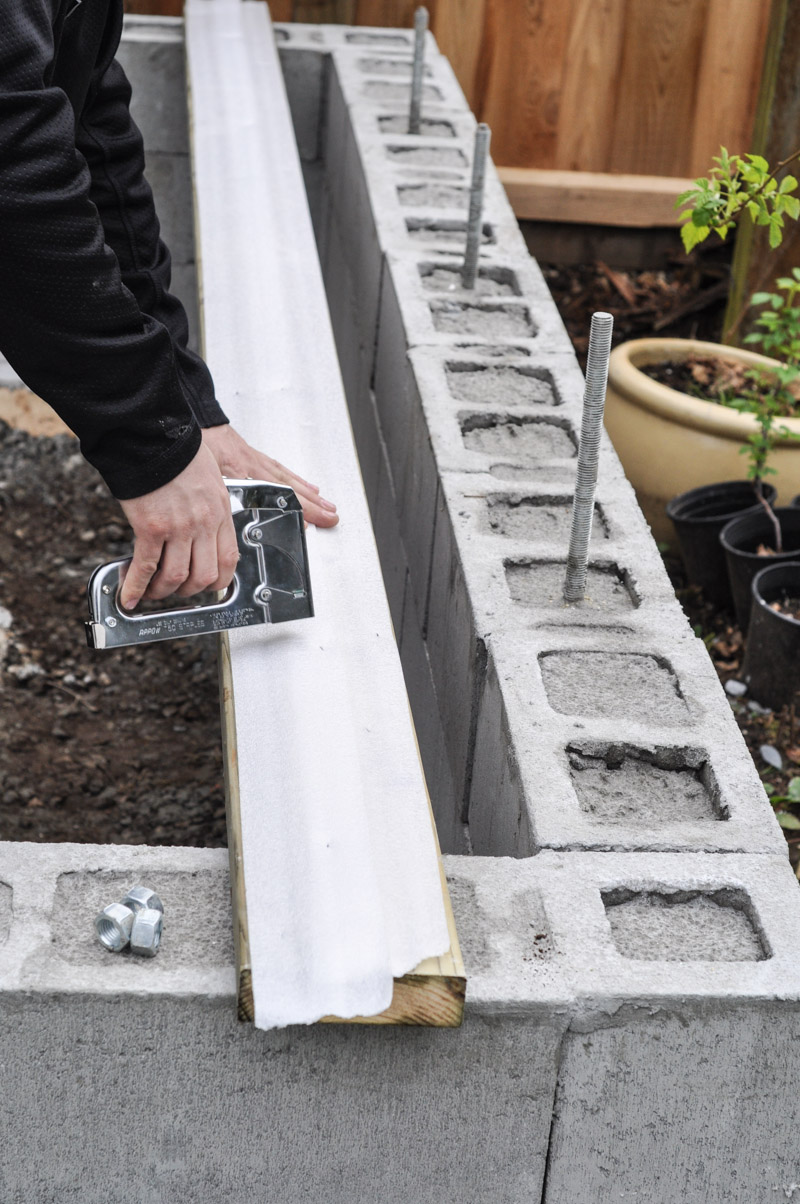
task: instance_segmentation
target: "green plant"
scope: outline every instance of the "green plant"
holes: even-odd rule
[[[768,783],[764,783],[764,788],[776,814],[779,824],[785,829],[800,830],[800,818],[792,812],[784,808],[788,806],[800,806],[800,775],[790,781],[785,795],[779,795],[776,791],[775,787]]]
[[[777,293],[760,292],[753,295],[751,305],[766,307],[756,320],[756,330],[746,337],[745,342],[759,345],[762,352],[780,360],[780,366],[768,371],[758,368],[752,369],[746,374],[751,386],[739,396],[725,399],[723,403],[754,416],[759,427],[740,451],[749,456],[748,479],[752,480],[760,501],[767,511],[773,524],[777,551],[782,551],[780,526],[760,487],[764,477],[776,472],[767,462],[778,438],[799,439],[785,424],[778,425],[779,418],[797,415],[798,405],[798,383],[800,379],[800,307],[797,303],[800,292],[800,269],[793,267],[791,277],[781,277],[776,281]]]
[[[800,156],[800,150],[777,164],[774,171],[762,156],[748,154],[744,156],[732,155],[723,147],[713,161],[717,166],[711,168],[709,176],[696,179],[693,187],[680,194],[676,202],[676,209],[688,206],[680,215],[682,240],[687,253],[715,232],[724,240],[729,232],[746,213],[755,225],[768,226],[770,246],[774,248],[781,244],[786,216],[796,220],[800,215],[800,199],[792,195],[798,189],[798,181],[793,175],[785,175],[778,183],[777,174]]]
[[[755,321],[756,330],[746,337],[745,342],[759,345],[762,352],[782,361],[775,370],[752,369],[747,375],[750,386],[735,396],[720,397],[720,402],[754,416],[758,427],[741,451],[749,457],[748,478],[753,481],[756,495],[772,520],[777,552],[782,550],[780,525],[762,490],[763,477],[776,474],[767,462],[778,438],[799,438],[784,425],[776,425],[778,418],[796,415],[798,395],[794,388],[800,377],[800,269],[793,267],[791,277],[780,277],[776,282],[777,293],[760,292],[753,295],[749,305],[766,307]],[[793,195],[798,188],[798,180],[788,173],[778,180],[779,173],[800,156],[800,150],[772,168],[761,155],[730,155],[723,146],[708,176],[696,179],[694,187],[681,193],[675,204],[681,210],[681,237],[687,253],[715,232],[722,240],[745,215],[757,226],[769,226],[769,244],[774,249],[782,243],[785,219],[797,220],[800,216],[800,198]]]

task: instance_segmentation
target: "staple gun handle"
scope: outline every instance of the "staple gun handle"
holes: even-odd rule
[[[114,561],[96,568],[88,585],[89,620],[86,629],[88,646],[99,649],[207,634],[239,627],[289,621],[313,616],[313,609],[302,506],[293,491],[287,486],[252,480],[226,480],[240,557],[232,584],[215,602],[152,610],[124,610],[119,603],[120,588],[130,559]]]

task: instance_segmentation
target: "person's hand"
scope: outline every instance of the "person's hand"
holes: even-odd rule
[[[339,521],[335,505],[320,496],[319,488],[304,480],[275,460],[251,447],[230,425],[222,425],[204,429],[202,433],[203,443],[212,453],[223,476],[235,479],[244,479],[248,477],[291,486],[301,503],[306,521],[321,527],[334,527]]]
[[[201,445],[195,457],[179,475],[165,485],[140,497],[119,502],[135,534],[134,554],[122,585],[120,601],[124,608],[133,609],[142,598],[157,600],[173,594],[188,596],[204,590],[223,590],[230,584],[239,557],[228,492],[215,458],[207,446]]]

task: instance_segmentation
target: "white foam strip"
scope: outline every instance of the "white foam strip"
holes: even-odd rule
[[[333,531],[307,531],[316,618],[286,625],[231,633],[246,893],[256,1024],[262,1028],[316,1020],[325,1015],[376,1014],[391,1002],[392,979],[449,947],[436,853],[405,689],[355,453],[291,121],[265,4],[240,0],[188,0],[186,11],[205,350],[223,406],[244,437],[319,485],[338,504],[342,523]]]

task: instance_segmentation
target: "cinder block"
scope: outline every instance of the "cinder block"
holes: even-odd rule
[[[385,587],[396,638],[398,642],[402,624],[403,607],[408,571],[404,547],[401,540],[393,484],[384,446],[380,441],[380,455],[373,523]]]
[[[468,852],[466,828],[462,821],[461,798],[456,798],[442,726],[441,711],[434,687],[426,646],[420,629],[407,582],[402,625],[399,642],[405,680],[413,715],[416,732],[441,848],[444,853],[463,854]]]
[[[153,191],[162,237],[169,249],[175,266],[195,262],[194,233],[194,219],[190,162],[188,155],[158,152],[147,152],[145,173]]]
[[[671,632],[668,639],[657,623],[649,636],[633,629],[574,629],[548,624],[533,633],[494,632],[487,638],[489,663],[477,726],[469,812],[471,843],[478,854],[525,856],[542,848],[738,852],[785,855],[785,842],[729,708],[720,706],[719,687],[707,672],[703,647],[687,633]]]
[[[133,91],[130,111],[142,133],[147,151],[171,154],[186,154],[188,150],[188,121],[186,97],[186,79],[182,19],[129,16],[125,18],[122,39],[116,56],[130,81]]]
[[[513,346],[531,339],[538,353],[545,355],[564,351],[564,328],[540,271],[532,261],[511,259],[506,263],[485,264],[481,269],[480,289],[469,292],[460,288],[460,276],[450,263],[420,257],[417,261],[389,254],[387,258],[387,268],[406,322],[410,346],[444,344],[471,341]],[[502,292],[490,295],[486,291],[490,286]]]
[[[330,60],[323,47],[301,47],[299,43],[290,41],[284,45],[279,41],[278,46],[282,72],[299,154],[302,162],[315,161],[320,155],[320,139],[322,124],[322,106],[325,93],[325,76]]]
[[[192,263],[172,265],[171,291],[181,300],[186,312],[189,326],[189,347],[196,351],[200,351],[199,313],[196,265]]]
[[[338,48],[333,51],[336,65],[348,103],[384,108],[389,112],[409,108],[411,94],[411,78],[404,79],[379,67],[375,71],[365,70],[364,64],[386,62],[386,56],[364,51],[363,46],[360,53],[344,52]],[[438,53],[426,53],[425,64],[427,70],[422,89],[422,110],[425,115],[440,115],[448,110],[461,111],[469,110],[464,96],[445,58]]]
[[[0,845],[0,877],[14,888],[14,916],[0,967],[0,1059],[4,1068],[0,1181],[9,1202],[51,1198],[84,1204],[116,1204],[182,1193],[200,1204],[224,1199],[249,1204],[254,1192],[294,1203],[309,1196],[333,1204],[378,1198],[396,1204],[412,1198],[431,1204],[441,1199],[441,1174],[464,1201],[524,1201],[541,1195],[559,1047],[568,1022],[569,995],[553,951],[539,889],[513,881],[502,864],[448,859],[452,896],[465,948],[471,991],[466,1022],[459,1032],[318,1025],[264,1033],[236,1021],[225,851],[95,846]],[[94,909],[137,880],[157,888],[166,903],[165,934],[159,957],[147,961],[105,953],[93,939]],[[108,1159],[110,1117],[149,1115],[148,1125],[127,1124],[124,1160]],[[284,1155],[298,1138],[316,1153],[300,1164]],[[403,1116],[404,1159],[397,1162],[397,1111]],[[531,923],[542,937],[531,960]],[[332,1129],[322,1121],[333,1115],[341,1119]],[[527,1134],[522,1157],[518,1137]]]
[[[741,1204],[791,1195],[798,1178],[797,1147],[792,1135],[800,1023],[797,934],[800,929],[800,893],[785,857],[545,853],[533,859],[556,946],[563,955],[579,1006],[563,1045],[544,1199],[550,1204],[584,1200],[607,1204],[625,1199],[681,1204],[688,1200]]]

